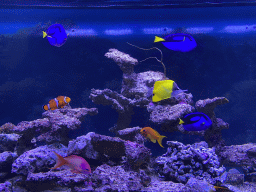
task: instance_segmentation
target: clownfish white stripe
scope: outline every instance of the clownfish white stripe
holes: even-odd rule
[[[64,101],[67,105],[66,97],[65,95],[64,100]]]
[[[58,107],[58,102],[57,98],[54,98],[54,99],[56,103],[57,109]]]

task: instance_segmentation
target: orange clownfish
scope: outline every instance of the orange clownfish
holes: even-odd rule
[[[43,106],[43,109],[47,111],[48,110],[54,110],[60,108],[62,108],[68,104],[71,100],[69,97],[63,96],[57,96],[59,97],[50,100],[49,103],[49,104]]]
[[[56,165],[52,168],[49,169],[55,169],[60,167],[64,165],[66,165],[70,167],[71,168],[71,172],[76,173],[90,174],[91,173],[91,169],[90,166],[87,161],[83,158],[79,156],[73,155],[63,158],[62,156],[53,151],[57,157],[57,160]]]
[[[163,136],[159,134],[159,133],[150,127],[145,127],[141,129],[140,132],[141,134],[147,138],[148,138],[154,143],[156,143],[156,139],[157,140],[160,146],[164,148],[162,145],[162,139],[167,136]]]

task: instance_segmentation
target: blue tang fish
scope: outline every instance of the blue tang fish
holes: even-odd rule
[[[66,41],[67,40],[67,36],[66,32],[64,28],[61,24],[54,24],[50,26],[46,31],[45,33],[43,30],[43,38],[47,37],[48,40],[50,44],[57,47],[61,47]]]
[[[200,112],[196,112],[185,115],[182,119],[181,118],[179,124],[183,124],[184,129],[188,131],[200,131],[205,130],[211,127],[212,123],[211,119],[205,114]]]
[[[196,48],[197,44],[195,40],[191,35],[180,33],[175,33],[177,34],[172,34],[167,36],[163,38],[156,36],[154,42],[160,42],[167,48],[174,51],[184,52],[188,52]]]

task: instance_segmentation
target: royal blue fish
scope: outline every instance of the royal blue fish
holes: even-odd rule
[[[180,33],[175,33],[177,34],[172,34],[167,36],[163,38],[156,36],[154,42],[160,42],[167,48],[174,51],[187,52],[188,52],[196,48],[197,44],[195,40],[191,35]]]
[[[181,118],[179,124],[183,124],[184,129],[188,131],[200,131],[205,130],[211,127],[212,123],[211,119],[205,114],[200,112],[196,112],[185,115],[182,119]]]
[[[45,33],[43,30],[43,38],[47,37],[48,40],[50,44],[57,47],[61,47],[66,41],[67,40],[67,36],[66,32],[64,28],[61,24],[53,24],[55,25],[51,25],[46,31]]]

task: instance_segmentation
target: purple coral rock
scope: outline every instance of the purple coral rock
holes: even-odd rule
[[[53,188],[62,187],[74,188],[75,186],[78,187],[88,187],[89,175],[87,174],[82,174],[72,173],[69,169],[65,169],[65,170],[53,172],[54,171],[50,171],[42,173],[29,173],[26,181],[26,185],[28,189],[33,191],[52,190]]]
[[[33,149],[24,153],[16,159],[12,165],[12,173],[20,174],[22,175],[26,175],[31,172],[34,173],[42,171],[46,171],[50,170],[48,168],[52,166],[56,163],[55,160],[56,156],[53,152],[53,151],[57,151],[60,155],[66,156],[66,147],[60,144],[53,144],[53,145],[46,146],[48,145],[38,147],[38,148]]]
[[[136,65],[138,64],[138,60],[133,58],[128,54],[122,52],[112,48],[113,49],[109,49],[109,52],[106,53],[105,56],[110,59],[113,59],[121,69],[124,73],[125,74],[132,74],[134,69],[134,65]]]
[[[0,134],[0,152],[7,151],[14,151],[14,150],[17,145],[18,141],[21,136],[17,134]]]
[[[210,99],[200,100],[196,102],[195,106],[198,111],[201,112],[205,113],[206,114],[207,114],[211,119],[214,114],[214,112],[213,112],[217,105],[220,105],[228,103],[230,101],[227,98],[223,97],[216,97],[212,99]]]
[[[174,124],[179,122],[179,118],[183,117],[186,114],[190,113],[194,111],[194,107],[190,106],[192,105],[184,104],[178,104],[173,106],[169,105],[157,105],[150,115],[150,120],[155,123],[164,124]],[[170,130],[170,132],[173,131],[173,130]],[[169,128],[171,129],[171,127]],[[177,131],[177,128],[176,129]]]
[[[13,128],[14,130],[15,125],[9,122],[7,123],[6,123],[0,127],[0,133],[12,133]]]
[[[126,162],[124,163],[130,167],[135,170],[139,168],[140,166],[144,164],[148,164],[150,160],[151,154],[151,153],[150,149],[146,148],[144,145],[140,145],[140,144],[133,142],[127,141],[125,142],[126,156]]]
[[[131,99],[129,99],[118,93],[109,89],[99,90],[92,89],[91,91],[90,98],[93,102],[97,104],[108,105],[112,105],[113,108],[119,112],[123,113],[124,112],[126,111],[129,106],[131,102]]]
[[[68,150],[68,154],[75,154],[81,156],[85,158],[95,159],[103,162],[111,164],[116,163],[114,164],[119,164],[123,163],[130,168],[135,169],[139,168],[143,164],[148,163],[151,154],[149,149],[142,145],[135,143],[136,142],[125,141],[117,137],[112,137],[93,133],[89,133],[85,136],[81,136],[69,142]],[[125,156],[125,161],[122,160]]]
[[[97,191],[106,191],[106,188],[111,189],[111,191],[139,191],[143,188],[139,174],[137,172],[129,171],[126,172],[121,166],[110,167],[110,166],[105,164],[98,167],[97,167],[92,176],[92,181],[96,192]]]
[[[0,183],[0,191],[3,192],[12,192],[12,186],[11,182],[7,181],[4,183]]]
[[[86,158],[95,159],[97,159],[98,155],[98,152],[94,150],[93,146],[91,142],[92,137],[96,134],[94,132],[90,132],[85,135],[78,137],[75,139],[70,141],[68,145],[68,155],[74,154],[82,156]]]
[[[182,183],[186,183],[190,177],[194,177],[201,180],[205,179],[208,182],[214,184],[221,174],[224,173],[225,169],[224,167],[220,167],[220,163],[216,154],[214,148],[208,148],[207,142],[202,142],[192,145],[185,145],[179,142],[171,141],[167,141],[168,147],[167,153],[162,156],[156,158],[155,162],[159,165],[160,175],[162,175],[168,180],[177,181]],[[190,162],[189,164],[186,162]]]
[[[67,144],[69,140],[68,135],[68,131],[80,128],[81,122],[87,114],[88,115],[96,115],[98,112],[97,108],[90,108],[92,109],[84,108],[79,108],[71,109],[67,107],[62,109],[57,109],[53,111],[47,111],[43,113],[43,117],[48,120],[50,125],[51,125],[51,129],[49,131],[45,132],[45,131],[39,136],[37,138],[38,141],[45,141],[49,143],[52,143],[57,141],[63,143],[63,144]]]
[[[23,121],[18,124],[13,130],[13,132],[20,134],[31,135],[35,135],[35,133],[39,133],[42,132],[47,131],[49,130],[51,125],[47,118],[43,118],[45,119],[39,119],[32,121]]]
[[[123,79],[122,87],[121,92],[123,95],[129,98],[142,97],[146,97],[148,92],[148,89],[154,86],[155,81],[164,80],[165,78],[164,74],[160,72],[148,71],[146,72],[138,73],[138,74],[131,76],[124,76]]]
[[[256,166],[256,157],[251,155],[250,152],[250,150],[256,147],[256,144],[246,144],[242,145],[235,145],[227,146],[223,147],[219,154],[222,160],[222,163],[231,165],[236,166]]]
[[[6,151],[2,153],[0,153],[0,168],[1,172],[5,172],[6,170],[6,172],[11,170],[11,166],[13,161],[17,158],[17,154],[10,152]]]
[[[188,187],[181,183],[175,183],[171,181],[160,181],[156,179],[155,179],[153,180],[152,180],[150,185],[142,190],[144,192],[199,192],[194,190],[193,189]]]
[[[144,144],[144,140],[145,140],[143,136],[140,133],[141,128],[139,127],[135,127],[131,128],[127,128],[122,130],[120,130],[117,132],[117,136],[121,138],[122,139],[126,140],[133,141],[139,144]]]
[[[209,184],[209,183],[204,180],[199,180],[195,178],[190,178],[186,184],[186,186],[192,189],[194,190],[192,191],[199,192],[197,191],[204,192],[215,191],[214,186]]]

